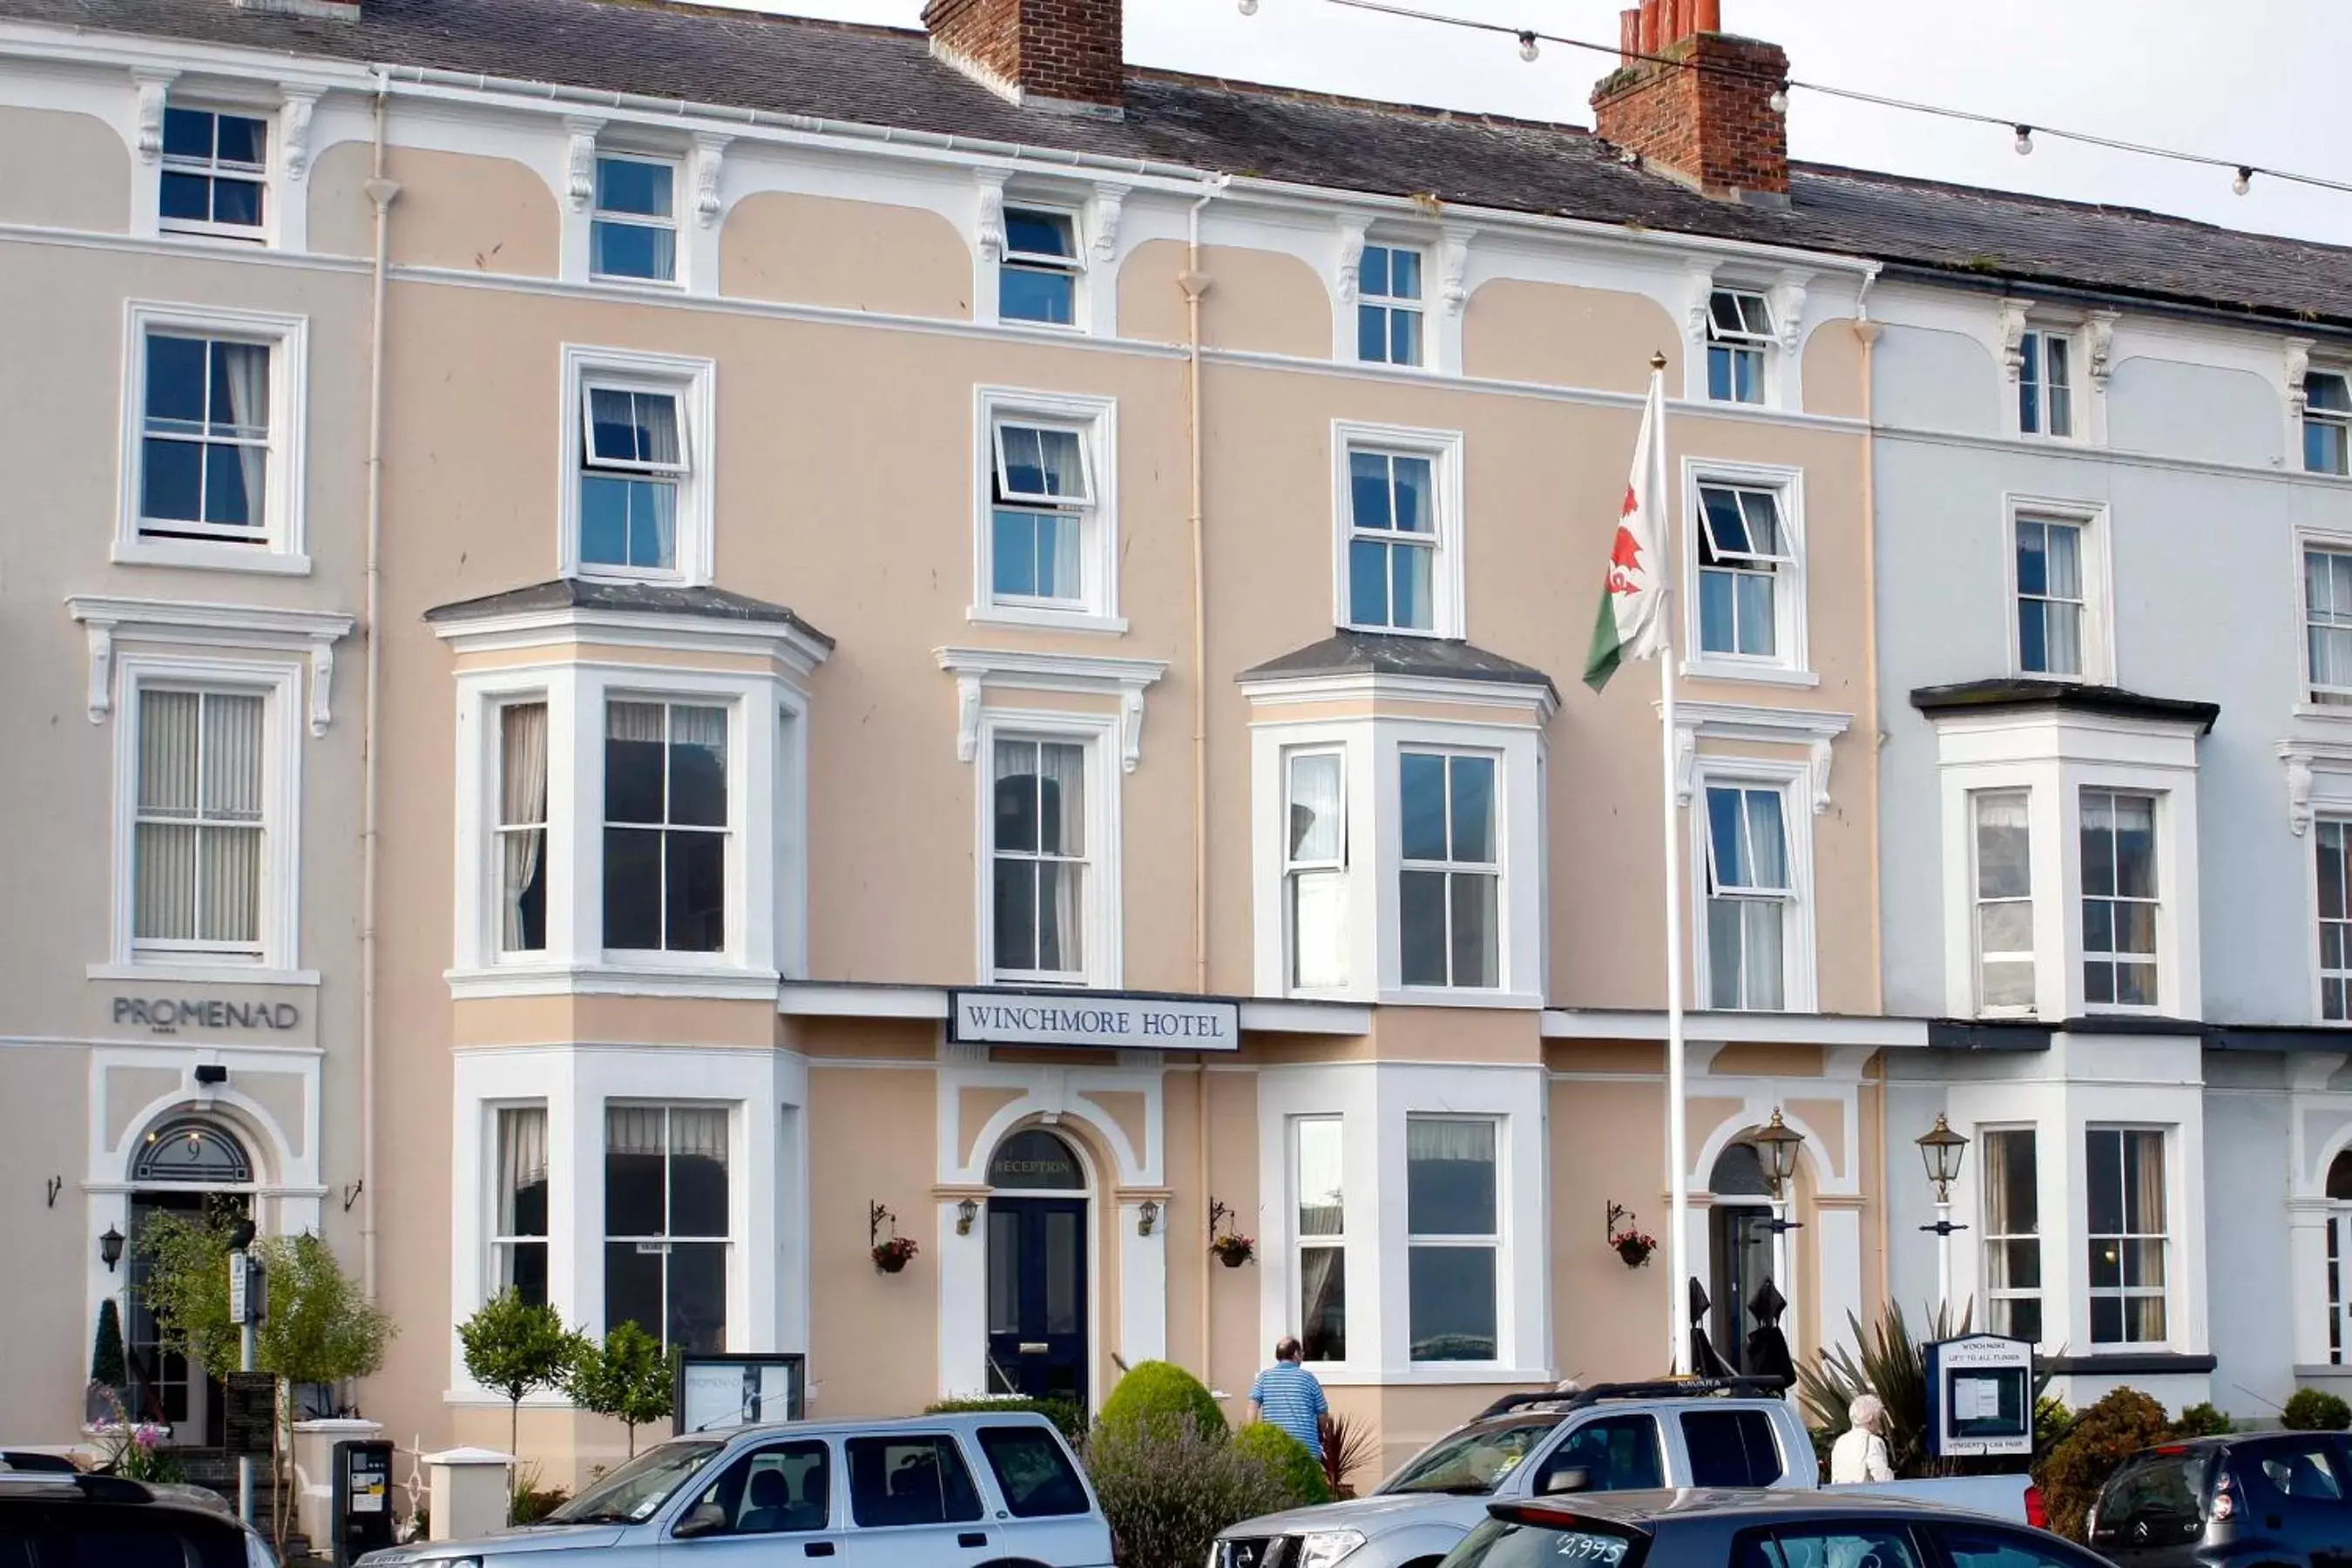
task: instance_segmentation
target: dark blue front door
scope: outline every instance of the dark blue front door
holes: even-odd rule
[[[1086,1200],[1072,1198],[991,1198],[987,1209],[990,1385],[995,1392],[1070,1400],[1084,1407],[1087,1400]]]

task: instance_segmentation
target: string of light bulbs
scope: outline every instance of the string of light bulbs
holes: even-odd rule
[[[1800,90],[1892,110],[2006,129],[2013,132],[2012,147],[2021,155],[2031,155],[2038,136],[2232,173],[2231,188],[2237,195],[2247,195],[2256,176],[2325,190],[2352,195],[2352,182],[2062,128],[2035,125],[2009,118],[1790,78],[1776,81],[1770,107],[1785,114],[1790,91]],[[1660,63],[1749,79],[1755,73],[1722,65],[1698,62],[1503,24],[1427,11],[1385,0],[1322,0],[1328,5],[1515,38],[1522,61],[1538,61],[1544,43],[1639,61]],[[1240,14],[1255,16],[1261,0],[1237,0]]]

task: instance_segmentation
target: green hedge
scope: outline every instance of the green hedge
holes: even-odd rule
[[[1230,1431],[1222,1409],[1208,1389],[1190,1373],[1170,1363],[1147,1360],[1131,1367],[1101,1405],[1098,1426],[1108,1430],[1171,1426],[1188,1415],[1200,1434],[1212,1440],[1223,1441]]]
[[[1234,1435],[1233,1443],[1238,1452],[1259,1464],[1292,1495],[1288,1507],[1298,1508],[1320,1505],[1332,1500],[1321,1460],[1298,1439],[1281,1427],[1265,1421],[1255,1421],[1243,1426]]]
[[[2305,1388],[2293,1394],[2283,1408],[2283,1424],[2287,1429],[2303,1430],[2341,1431],[2352,1427],[2352,1407],[2344,1399],[2323,1390]]]
[[[1034,1413],[1047,1417],[1074,1446],[1081,1442],[1087,1433],[1086,1411],[1074,1401],[1064,1399],[1040,1399],[1013,1395],[948,1399],[928,1405],[925,1414],[984,1413]]]

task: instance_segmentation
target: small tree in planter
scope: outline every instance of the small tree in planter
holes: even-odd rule
[[[634,1458],[635,1427],[668,1418],[672,1415],[677,1357],[634,1321],[625,1321],[609,1331],[602,1343],[582,1339],[564,1382],[566,1391],[579,1408],[621,1420],[627,1429],[628,1456]]]
[[[110,1297],[102,1300],[94,1337],[88,1395],[87,1419],[94,1425],[108,1418],[110,1407],[120,1408],[128,1382],[127,1359],[117,1302]]]
[[[457,1327],[466,1370],[476,1383],[503,1394],[510,1404],[510,1451],[515,1454],[520,1477],[519,1411],[520,1400],[534,1390],[562,1386],[579,1354],[583,1337],[565,1328],[560,1316],[548,1304],[529,1302],[510,1289],[499,1293]]]

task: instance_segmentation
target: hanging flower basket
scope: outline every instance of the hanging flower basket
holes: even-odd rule
[[[919,1251],[917,1243],[910,1237],[895,1236],[872,1246],[871,1254],[877,1271],[886,1274],[898,1274]]]
[[[1647,1265],[1657,1246],[1655,1239],[1647,1234],[1629,1229],[1611,1237],[1611,1244],[1628,1268],[1637,1268]]]
[[[1251,1237],[1236,1233],[1229,1233],[1213,1239],[1210,1250],[1224,1267],[1237,1268],[1251,1261],[1255,1254],[1255,1243]]]

